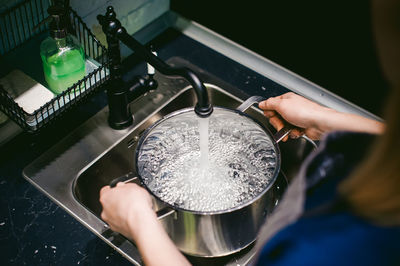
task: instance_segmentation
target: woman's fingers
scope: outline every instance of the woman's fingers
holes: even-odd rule
[[[279,97],[272,97],[264,101],[259,103],[259,108],[265,111],[275,111],[279,113],[279,107],[282,101],[282,96],[277,96]]]
[[[264,110],[264,115],[268,118],[271,125],[278,131],[282,129],[285,125],[283,119],[282,119],[277,111],[282,100],[283,99],[289,96],[285,94],[276,97],[272,97],[264,101],[259,103],[259,107],[263,110]],[[285,137],[282,141],[286,141],[289,137]]]
[[[116,185],[116,187],[120,187],[126,184],[123,182],[118,182]]]
[[[298,138],[304,134],[304,131],[301,129],[297,128],[293,128],[290,133],[289,136],[292,138]]]
[[[272,116],[274,117],[270,117],[269,120],[270,124],[278,131],[282,129],[284,126],[284,124],[282,120],[277,116]]]
[[[100,198],[101,196],[102,195],[106,192],[111,189],[110,186],[105,186],[101,188],[100,193]]]
[[[282,119],[278,116],[274,116],[269,119],[270,124],[278,131],[282,129],[285,125]],[[288,140],[288,136],[287,136],[281,140],[284,142],[286,142]]]
[[[272,117],[277,115],[278,114],[274,111],[264,111],[264,115],[268,118]]]

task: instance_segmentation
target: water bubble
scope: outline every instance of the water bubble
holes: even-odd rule
[[[230,133],[227,129],[222,128],[220,131],[220,137],[221,139],[225,139],[229,137]]]

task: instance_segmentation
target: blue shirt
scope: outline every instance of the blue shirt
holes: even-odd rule
[[[335,132],[325,139],[325,148],[308,164],[306,172],[307,188],[305,206],[305,215],[292,224],[280,231],[265,244],[260,253],[257,265],[363,265],[400,265],[400,227],[385,227],[375,225],[353,214],[344,208],[328,208],[324,211],[318,211],[313,214],[313,210],[334,202],[337,197],[336,190],[338,184],[362,161],[374,139],[372,135],[356,133]]]

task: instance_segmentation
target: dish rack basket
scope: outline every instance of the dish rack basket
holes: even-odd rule
[[[109,78],[107,50],[93,34],[87,26],[74,10],[67,6],[70,20],[68,27],[69,33],[75,36],[82,45],[84,49],[86,57],[86,75],[80,80],[59,95],[55,95],[52,99],[36,110],[31,113],[26,112],[15,100],[15,96],[0,85],[0,110],[16,123],[24,130],[32,133],[37,132],[49,124],[57,119],[68,110],[82,102],[97,91]],[[41,22],[48,16],[47,9],[55,1],[45,0],[25,0],[0,14],[0,69],[5,69],[7,62],[5,58],[14,56],[18,58],[18,53],[22,50],[33,46],[29,43],[35,42],[35,39],[43,39],[48,36],[48,26]],[[44,82],[43,73],[41,61],[37,60],[35,66],[42,75],[42,85]],[[36,43],[37,50],[30,52],[39,54],[39,45]]]

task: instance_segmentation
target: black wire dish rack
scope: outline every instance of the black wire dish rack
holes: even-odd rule
[[[86,59],[86,76],[58,95],[54,95],[51,100],[32,112],[28,112],[17,103],[15,99],[18,95],[7,90],[0,84],[0,110],[27,132],[35,133],[57,119],[68,110],[82,102],[97,91],[109,78],[107,50],[97,39],[75,11],[68,7],[70,22],[69,33],[75,35],[84,48]],[[47,9],[54,2],[47,0],[25,0],[0,14],[0,79],[14,69],[22,70],[36,81],[45,86],[45,82],[39,49],[41,41],[48,36],[48,25],[39,23],[48,16]]]

